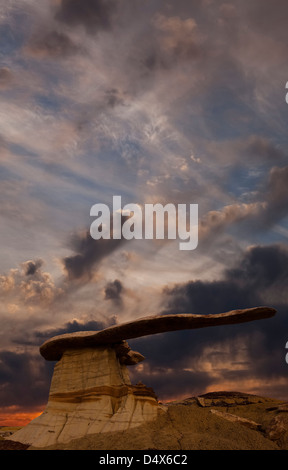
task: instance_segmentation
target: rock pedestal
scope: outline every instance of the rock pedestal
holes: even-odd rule
[[[39,448],[67,442],[87,435],[128,430],[155,419],[162,408],[158,403],[153,390],[142,385],[131,385],[126,365],[133,365],[144,359],[141,354],[131,350],[125,340],[170,331],[185,329],[194,329],[247,322],[273,317],[277,310],[267,307],[257,307],[249,309],[237,310],[215,315],[175,314],[149,317],[110,327],[100,331],[80,332],[57,336],[45,342],[40,348],[40,352],[46,360],[57,361],[52,380],[48,403],[44,412],[25,427],[11,436],[10,439]]]
[[[127,368],[124,364],[121,364],[115,347],[99,347],[67,350],[56,364],[51,384],[48,403],[45,411],[26,426],[9,438],[38,448],[71,441],[86,435],[124,430],[138,426],[157,417],[160,408],[153,390],[141,385],[131,385]]]

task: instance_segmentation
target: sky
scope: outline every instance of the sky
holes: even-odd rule
[[[52,336],[79,330],[94,330],[153,314],[182,313],[206,314],[264,305],[276,308],[278,313],[271,319],[239,325],[175,332],[131,340],[128,344],[147,358],[144,362],[129,369],[132,383],[140,381],[154,389],[160,401],[179,399],[215,390],[235,390],[288,400],[288,367],[286,361],[288,289],[288,105],[285,100],[288,77],[287,56],[288,37],[286,0],[176,0],[41,0],[0,0],[0,94],[0,194],[0,297],[0,425],[22,425],[44,410],[47,401],[54,363],[45,361],[39,354],[39,346]],[[98,202],[111,206],[114,195],[121,196],[123,204],[199,204],[199,240],[196,250],[180,251],[178,240],[93,240],[90,234],[91,207]]]

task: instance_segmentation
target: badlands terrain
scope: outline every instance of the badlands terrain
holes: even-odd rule
[[[112,432],[95,434],[76,439],[62,445],[58,444],[40,450],[172,450],[288,450],[288,402],[237,392],[214,392],[176,402],[162,404],[163,412],[153,421],[123,432]],[[3,427],[0,430],[0,449],[15,450],[32,450],[38,448],[9,440],[9,433],[15,430]]]

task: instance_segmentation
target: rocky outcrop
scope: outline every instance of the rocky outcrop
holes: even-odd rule
[[[131,384],[126,366],[120,363],[115,347],[98,347],[94,348],[70,349],[63,354],[61,360],[56,363],[52,380],[47,407],[42,414],[8,439],[32,445],[40,448],[58,443],[66,443],[73,439],[80,438],[87,435],[115,431],[121,431],[138,426],[156,418],[161,409],[153,390],[141,384],[135,385]]]
[[[145,423],[139,426],[123,431],[117,431],[93,434],[87,434],[80,438],[73,439],[67,443],[60,443],[44,448],[48,450],[80,450],[117,451],[138,450],[153,451],[167,449],[181,451],[188,450],[288,450],[288,413],[277,411],[278,407],[282,407],[283,401],[271,398],[252,395],[253,403],[230,406],[229,413],[222,407],[200,407],[195,399],[189,398],[176,402],[165,404],[166,412],[160,413],[156,419]],[[6,448],[14,451],[14,442],[0,440],[0,451],[2,449],[1,443],[5,443]],[[220,392],[227,397],[236,392]],[[223,411],[228,414],[231,419],[226,419],[227,415],[223,415]],[[275,421],[275,417],[281,418],[281,422]],[[221,413],[211,413],[212,409]],[[38,449],[30,446],[29,450]],[[240,396],[246,394],[236,393]]]
[[[261,424],[255,422],[255,421],[245,418],[229,413],[217,410],[218,409],[211,409],[210,412],[221,418],[231,422],[234,423],[240,424],[247,427],[251,429],[260,431],[261,429]]]
[[[47,360],[55,361],[60,359],[63,352],[70,348],[77,348],[90,347],[109,344],[114,344],[124,340],[155,334],[172,331],[191,329],[197,329],[207,327],[236,324],[269,318],[274,316],[276,312],[275,308],[265,307],[256,307],[252,308],[230,311],[225,313],[204,315],[190,314],[176,314],[153,316],[146,317],[133,321],[109,327],[100,331],[81,332],[61,335],[52,338],[45,342],[40,348],[41,355]]]
[[[269,423],[264,426],[263,427],[263,431],[266,437],[273,441],[277,441],[283,437],[286,433],[288,429],[287,426],[286,422],[281,417],[277,416],[275,416]]]
[[[195,398],[199,406],[206,407],[231,407],[235,406],[262,403],[269,402],[270,400],[259,396],[246,393],[235,392],[231,391],[228,392],[224,391],[218,391],[216,392],[212,392],[201,395]]]
[[[215,315],[203,315],[181,314],[148,317],[97,331],[80,332],[58,336],[46,341],[40,348],[40,352],[45,359],[56,361],[47,406],[43,413],[8,439],[39,448],[66,443],[87,436],[129,430],[156,420],[159,414],[164,413],[167,408],[159,404],[153,390],[141,384],[135,385],[131,384],[126,366],[136,364],[145,358],[139,353],[132,351],[125,340],[148,335],[184,329],[191,329],[239,323],[268,318],[276,313],[275,309],[264,307],[256,307],[251,309],[237,310]],[[198,397],[198,403],[205,408],[208,397]]]

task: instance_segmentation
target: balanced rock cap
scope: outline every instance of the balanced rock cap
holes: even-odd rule
[[[95,347],[102,345],[116,345],[128,339],[136,338],[159,333],[181,330],[202,328],[207,327],[242,323],[269,318],[274,316],[276,312],[275,308],[261,306],[257,307],[230,311],[225,313],[204,315],[190,314],[174,314],[150,316],[117,325],[112,326],[99,331],[83,331],[56,336],[43,343],[40,349],[41,355],[47,360],[54,361],[58,361],[67,349]],[[139,354],[138,363],[141,359]]]

